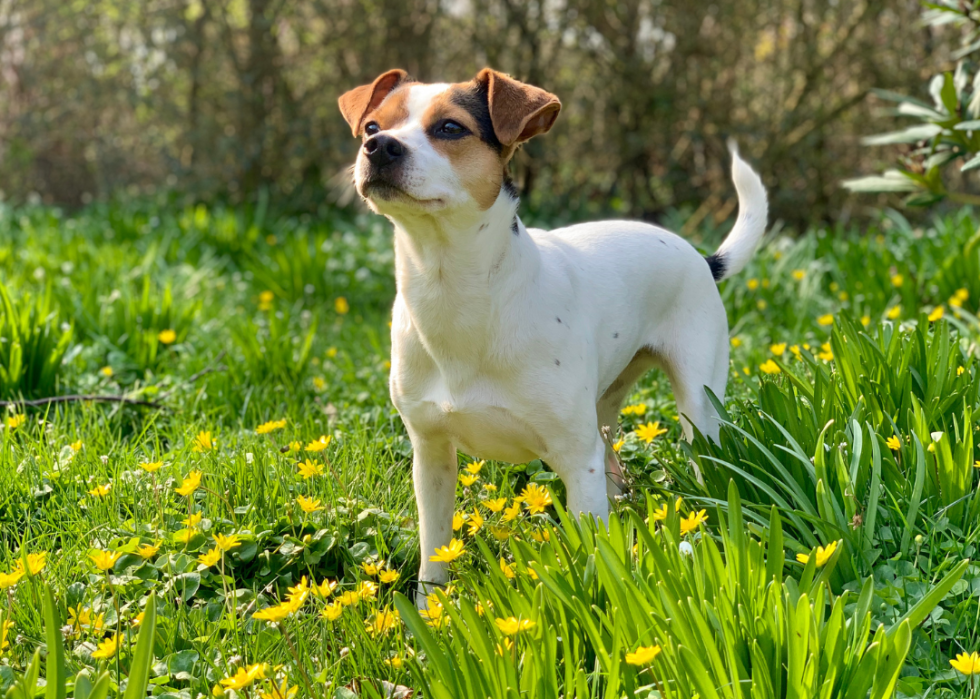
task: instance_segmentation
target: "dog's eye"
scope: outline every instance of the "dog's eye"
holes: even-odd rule
[[[468,133],[467,129],[457,122],[450,120],[446,120],[441,122],[436,130],[436,133],[441,136],[448,137],[459,137]]]
[[[364,133],[369,136],[379,133],[381,130],[379,125],[375,122],[370,122],[364,126]]]

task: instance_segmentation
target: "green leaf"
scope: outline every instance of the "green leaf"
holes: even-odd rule
[[[123,699],[141,699],[145,697],[151,669],[153,662],[153,648],[156,631],[156,595],[151,593],[144,610],[144,615],[131,665],[128,682]]]
[[[61,632],[61,624],[56,611],[50,586],[46,583],[43,588],[42,599],[48,652],[46,666],[46,699],[65,699],[67,692],[67,671],[65,660],[64,644]]]

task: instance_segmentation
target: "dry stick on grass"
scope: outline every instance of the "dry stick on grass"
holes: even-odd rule
[[[48,397],[31,400],[0,401],[0,409],[8,407],[36,407],[64,403],[89,401],[114,403],[159,409],[164,408],[162,401],[169,397],[178,389],[195,382],[207,374],[219,371],[227,371],[227,366],[217,364],[225,355],[227,351],[223,350],[217,355],[212,364],[194,374],[186,380],[177,384],[169,390],[161,394],[156,401],[149,401],[122,395],[98,395],[76,394]]]

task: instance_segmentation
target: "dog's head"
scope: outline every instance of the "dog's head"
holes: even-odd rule
[[[451,84],[425,84],[412,81],[403,70],[387,71],[372,82],[349,91],[339,98],[340,109],[356,137],[363,138],[354,169],[355,187],[375,211],[389,215],[459,211],[463,209],[486,210],[493,205],[506,181],[506,165],[520,143],[550,130],[562,106],[555,95],[485,68],[471,82]]]

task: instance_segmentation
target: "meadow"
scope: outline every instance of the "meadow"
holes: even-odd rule
[[[73,214],[46,207],[0,207],[0,560],[0,693],[18,697],[156,697],[600,697],[977,697],[980,670],[980,453],[980,220],[967,208],[914,225],[894,210],[856,228],[814,229],[794,238],[774,230],[749,268],[721,287],[730,320],[732,363],[720,443],[682,443],[676,410],[665,377],[652,373],[638,384],[612,437],[630,484],[607,526],[575,521],[562,510],[563,486],[543,463],[500,465],[460,455],[456,548],[419,554],[410,472],[411,447],[386,392],[393,255],[388,224],[377,218],[328,208],[305,216],[276,215],[265,207],[188,207],[162,201],[93,204]],[[419,615],[411,599],[420,554],[450,559],[455,581]],[[695,241],[711,251],[723,232],[703,228]]]

